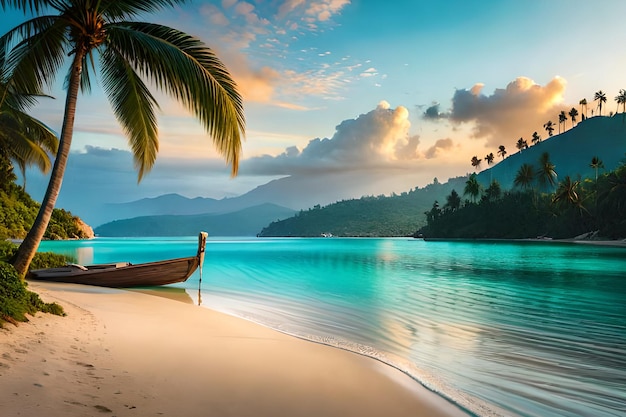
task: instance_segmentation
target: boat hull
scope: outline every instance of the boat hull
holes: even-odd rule
[[[195,272],[199,264],[199,258],[197,257],[180,258],[142,264],[125,264],[95,265],[82,267],[72,265],[56,268],[34,270],[29,273],[29,279],[110,287],[132,287],[165,285],[185,281]]]

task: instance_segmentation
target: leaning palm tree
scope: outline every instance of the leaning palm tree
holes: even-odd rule
[[[574,127],[574,124],[579,113],[578,112],[576,108],[572,107],[568,114],[569,114],[570,118],[572,122],[572,127]]]
[[[554,123],[550,120],[543,125],[544,128],[547,132],[550,137],[553,135],[554,127]]]
[[[498,150],[497,153],[499,155],[504,159],[507,152],[504,145],[500,145]]]
[[[607,100],[606,95],[602,90],[597,91],[594,96],[594,101],[598,101],[599,114],[601,117],[602,113],[602,106],[604,102],[605,104]]]
[[[67,94],[59,146],[51,176],[38,216],[19,249],[13,263],[20,276],[25,274],[48,224],[59,193],[71,146],[75,114],[79,90],[88,92],[91,85],[91,75],[97,71],[96,62],[101,70],[102,84],[117,118],[129,139],[139,180],[153,167],[158,150],[158,137],[155,111],[158,107],[155,97],[150,93],[146,81],[181,102],[201,123],[211,137],[217,149],[232,166],[232,175],[236,175],[241,151],[241,142],[245,127],[243,103],[234,81],[221,61],[202,41],[180,31],[163,25],[130,21],[140,14],[157,11],[166,7],[184,3],[184,0],[127,0],[105,1],[67,0],[0,0],[2,8],[13,6],[27,13],[39,15],[13,28],[0,38],[0,50],[14,46],[7,57],[11,72],[10,82],[20,91],[32,91],[51,84],[69,56],[71,62],[66,79]]]
[[[563,131],[565,131],[565,123],[567,119],[567,115],[565,111],[561,111],[558,116],[559,120],[559,135],[561,132],[561,124],[563,124]]]
[[[550,157],[548,152],[543,152],[539,159],[539,167],[537,171],[537,177],[540,185],[542,189],[551,189],[555,186],[556,182],[557,175],[554,164],[550,161]]]

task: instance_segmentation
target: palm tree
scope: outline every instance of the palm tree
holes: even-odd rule
[[[554,164],[550,160],[549,153],[543,152],[539,159],[539,167],[537,171],[537,177],[542,188],[542,189],[551,188],[555,187],[557,175]]]
[[[532,140],[531,140],[533,144],[539,143],[541,140],[541,138],[536,131],[532,134]]]
[[[500,184],[497,180],[492,180],[489,187],[485,190],[485,194],[483,198],[484,198],[488,201],[492,202],[496,201],[500,198],[502,194],[502,190]]]
[[[471,160],[471,163],[474,168],[477,169],[480,167],[480,164],[482,160],[477,158],[477,156],[473,156]]]
[[[53,131],[42,122],[25,113],[26,109],[34,104],[37,98],[41,96],[37,94],[21,94],[13,89],[11,85],[4,81],[4,67],[2,58],[0,58],[0,147],[3,155],[20,169],[25,184],[25,168],[32,165],[37,166],[42,172],[47,173],[52,165],[49,155],[56,152],[58,148],[58,140]]]
[[[604,166],[603,161],[597,156],[593,156],[590,165],[591,169],[592,167],[595,171],[595,180],[597,183],[598,175],[598,171],[600,168],[604,168]]]
[[[514,180],[514,185],[523,189],[531,188],[535,177],[535,174],[533,166],[527,163],[523,163],[520,167],[518,171]]]
[[[140,181],[153,166],[158,150],[158,134],[155,110],[159,106],[144,80],[148,80],[160,90],[177,99],[198,119],[211,137],[217,149],[232,166],[231,174],[236,176],[241,150],[241,141],[245,128],[243,102],[236,85],[226,68],[213,52],[202,41],[180,31],[163,25],[132,21],[138,15],[183,3],[185,0],[126,0],[104,1],[66,0],[0,0],[3,10],[11,5],[28,14],[37,14],[49,11],[56,14],[37,16],[12,29],[0,38],[0,51],[14,45],[6,59],[11,65],[11,82],[21,91],[31,92],[52,83],[69,55],[71,63],[66,79],[67,93],[59,146],[51,176],[38,216],[19,249],[13,263],[18,273],[24,276],[46,229],[60,190],[72,140],[75,115],[79,90],[89,92],[91,84],[90,74],[96,71],[96,62],[101,70],[103,87],[112,105],[114,113],[128,137]]]
[[[549,136],[551,137],[553,133],[554,127],[553,127],[554,125],[552,121],[550,120],[543,125],[543,126],[546,131],[547,131]]]
[[[582,120],[586,119],[587,117],[587,102],[586,98],[584,98],[580,100],[579,103],[581,106],[581,114]]]
[[[561,133],[560,126],[561,128],[561,124],[563,124],[563,131],[565,131],[565,123],[567,119],[567,113],[566,115],[565,111],[561,111],[558,116],[559,120],[559,134]]]
[[[497,154],[501,156],[503,160],[505,157],[505,156],[507,153],[504,145],[500,145]]]
[[[491,152],[485,156],[485,160],[486,160],[488,165],[492,165],[495,157],[493,153]]]
[[[578,112],[573,106],[569,113],[568,113],[572,122],[572,127],[574,127],[574,124],[579,113]]]
[[[523,149],[527,149],[528,148],[528,144],[527,143],[523,138],[519,138],[516,144],[517,149],[521,152]]]
[[[598,101],[599,113],[600,117],[602,114],[602,106],[604,102],[605,104],[607,100],[606,95],[602,90],[597,91],[594,96],[594,101]]]
[[[461,199],[457,192],[453,189],[450,194],[446,198],[447,201],[443,208],[448,208],[452,211],[456,211],[460,206],[461,202]]]
[[[464,195],[470,195],[471,199],[475,203],[480,195],[481,191],[481,185],[477,180],[477,176],[474,172],[466,182],[464,190]]]
[[[615,98],[615,100],[617,103],[617,109],[616,114],[619,110],[619,105],[622,104],[623,106],[623,112],[625,112],[626,114],[626,90],[622,89],[619,93]]]
[[[568,175],[560,182],[551,202],[562,207],[568,205],[576,207],[582,212],[584,210],[586,211],[582,204],[582,200],[578,192],[578,188],[580,184],[580,181],[573,181],[569,175]]]

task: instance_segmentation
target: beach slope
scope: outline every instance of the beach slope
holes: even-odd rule
[[[64,306],[69,316],[61,317],[38,313],[30,322],[0,330],[0,407],[3,417],[26,416],[203,416],[236,417],[291,416],[412,416],[466,416],[464,412],[424,388],[404,374],[377,361],[357,354],[291,337],[253,323],[190,304],[138,292],[65,284],[31,282],[28,287],[48,302],[56,301]]]

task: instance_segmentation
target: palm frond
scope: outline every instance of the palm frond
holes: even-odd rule
[[[117,21],[134,17],[144,13],[156,12],[157,11],[165,8],[188,3],[188,0],[120,0],[118,1],[102,1],[100,6],[103,14],[110,21]]]
[[[232,166],[232,175],[236,175],[241,151],[241,140],[245,130],[245,121],[242,99],[237,90],[236,84],[223,64],[210,49],[198,39],[175,29],[159,25],[144,23],[120,23],[108,27],[108,46],[114,48],[122,56],[132,64],[139,74],[148,78],[160,89],[178,100],[197,118],[212,137],[216,148]]]
[[[28,21],[11,30],[0,39],[0,44],[8,44],[17,41],[16,45],[10,52],[6,59],[7,70],[11,75],[11,82],[18,91],[39,93],[44,85],[51,85],[57,72],[65,61],[67,44],[66,31],[63,21],[53,16],[43,16]]]
[[[158,140],[157,121],[154,109],[159,106],[139,76],[122,56],[118,54],[112,48],[108,48],[102,55],[102,66],[103,86],[112,105],[114,113],[127,135],[134,155],[135,166],[138,170],[138,182],[142,179],[143,175],[152,168],[157,156],[159,145]]]

